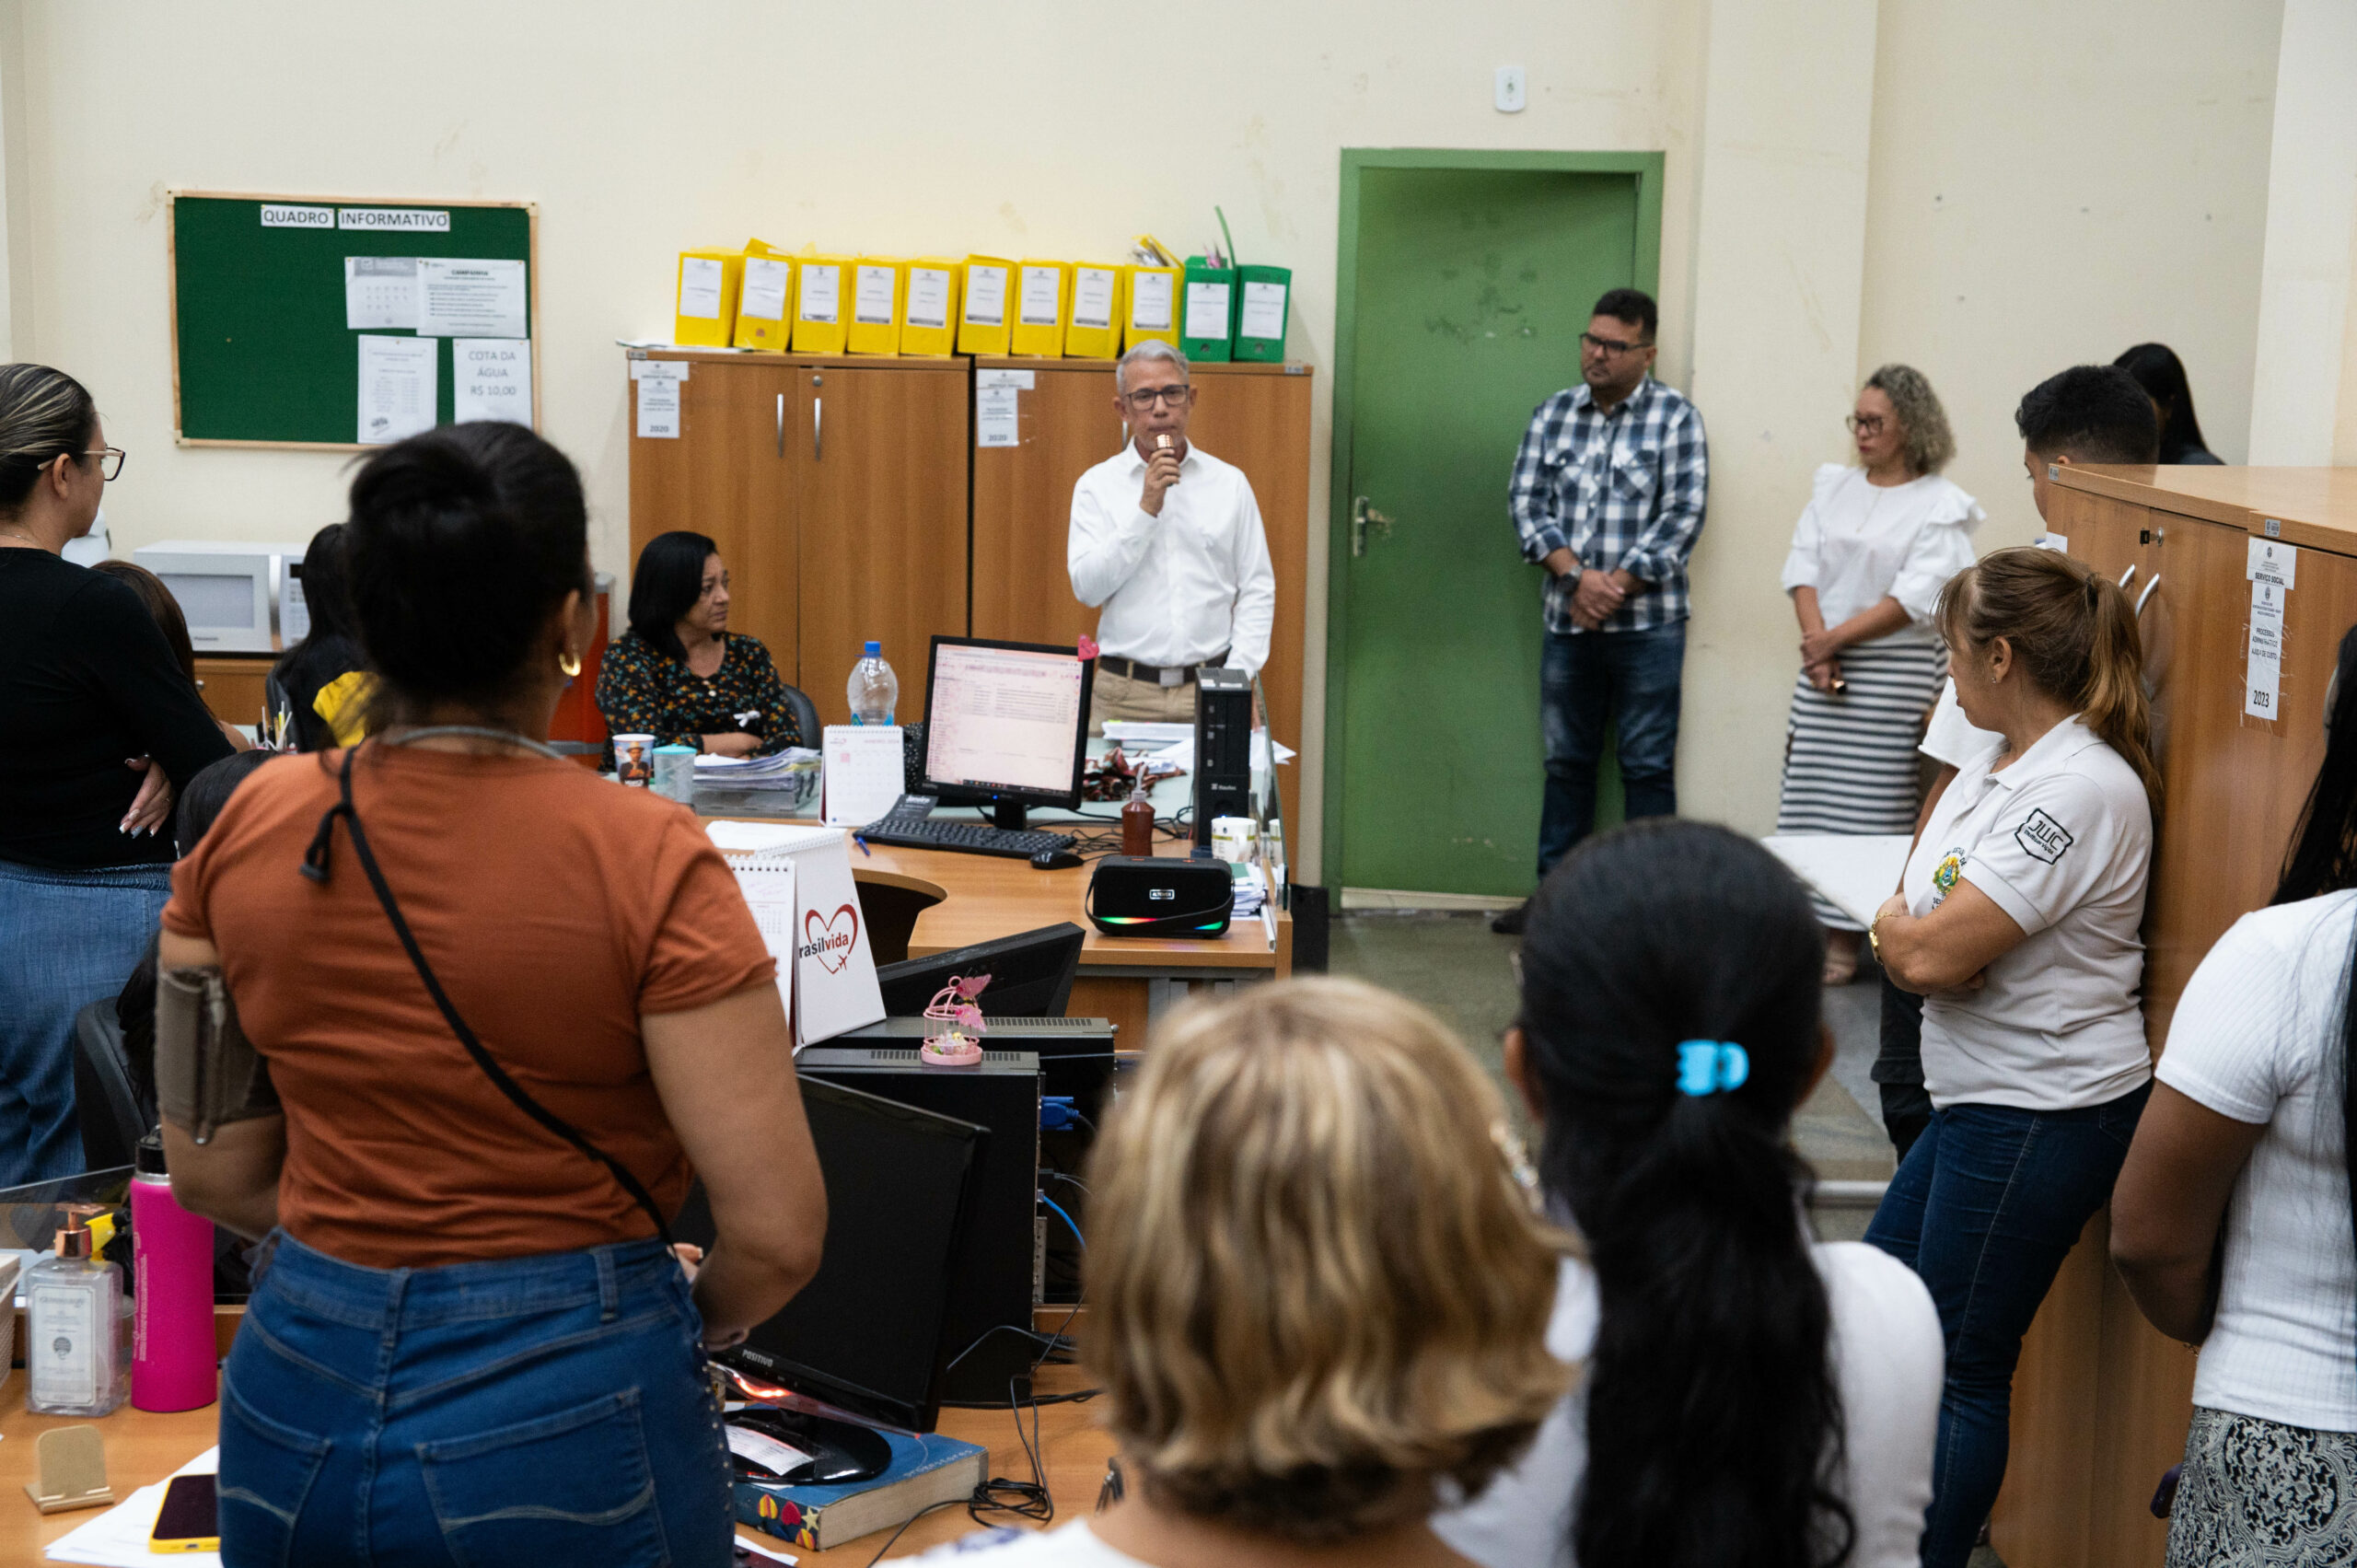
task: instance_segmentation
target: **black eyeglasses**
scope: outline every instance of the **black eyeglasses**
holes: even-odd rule
[[[125,449],[110,447],[86,451],[75,455],[87,459],[99,459],[102,482],[110,482],[119,476],[127,455]]]
[[[1885,428],[1887,422],[1881,416],[1860,416],[1853,413],[1845,419],[1846,426],[1855,435],[1861,436],[1870,436],[1879,433]]]
[[[1141,412],[1149,411],[1159,401],[1166,401],[1175,408],[1183,404],[1190,389],[1187,385],[1181,384],[1148,389],[1143,389],[1124,394],[1129,406]]]
[[[1599,337],[1588,332],[1581,332],[1579,341],[1583,348],[1609,355],[1616,355],[1652,346],[1652,341],[1622,342]]]

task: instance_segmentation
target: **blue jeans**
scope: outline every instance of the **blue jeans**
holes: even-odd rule
[[[429,1269],[382,1271],[342,1262],[280,1233],[274,1236],[225,1372],[220,1421],[220,1516],[223,1561],[236,1568],[285,1565],[503,1565],[530,1562],[719,1568],[732,1558],[731,1479],[720,1422],[694,1347],[701,1325],[679,1264],[655,1241]]]
[[[1617,750],[1628,819],[1676,813],[1675,770],[1686,621],[1642,631],[1546,634],[1542,654],[1541,699],[1546,781],[1542,807],[1538,868],[1541,879],[1561,857],[1593,830],[1598,772],[1608,726],[1617,721]]]
[[[1939,1109],[1909,1151],[1866,1232],[1866,1240],[1906,1263],[1925,1282],[1939,1312],[1945,1343],[1946,1366],[1922,1561],[1925,1568],[1963,1568],[2003,1482],[2008,1454],[2011,1387],[2024,1336],[2065,1259],[2092,1215],[2107,1202],[2150,1091],[2149,1084],[2110,1102],[2081,1109],[2042,1112],[1991,1105],[1960,1104]]]
[[[0,860],[0,1188],[73,1175],[84,1170],[73,1069],[75,1016],[85,1005],[117,994],[143,956],[170,891],[168,865],[55,872]]]

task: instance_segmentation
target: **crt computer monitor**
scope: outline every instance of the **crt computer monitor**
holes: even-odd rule
[[[819,1269],[807,1286],[725,1357],[754,1378],[783,1385],[860,1416],[912,1431],[932,1431],[938,1418],[956,1264],[969,1244],[986,1130],[973,1123],[801,1074],[798,1086],[828,1193],[829,1221]],[[698,1184],[674,1223],[677,1238],[709,1248],[715,1235],[703,1189]]]
[[[887,1017],[919,1017],[936,993],[954,977],[991,976],[991,982],[976,1000],[984,1016],[1062,1017],[1066,1011],[1086,933],[1076,924],[1066,922],[1000,939],[879,967],[877,976]]]
[[[1094,661],[1081,658],[1075,647],[937,635],[932,639],[927,674],[923,790],[947,800],[989,800],[998,827],[1021,829],[1029,806],[1078,807],[1086,756]]]

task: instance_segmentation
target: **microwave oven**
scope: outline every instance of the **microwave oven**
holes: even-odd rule
[[[198,653],[231,652],[265,653],[275,652],[279,590],[289,563],[298,568],[308,544],[284,542],[171,540],[135,549],[133,561],[156,575],[170,590],[187,622],[192,644]]]

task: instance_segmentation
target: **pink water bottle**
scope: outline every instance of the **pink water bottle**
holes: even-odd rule
[[[217,1360],[214,1324],[215,1225],[180,1206],[171,1191],[159,1137],[152,1132],[139,1145],[130,1195],[133,1228],[135,1304],[131,1403],[144,1411],[174,1412],[212,1404],[217,1396]]]

